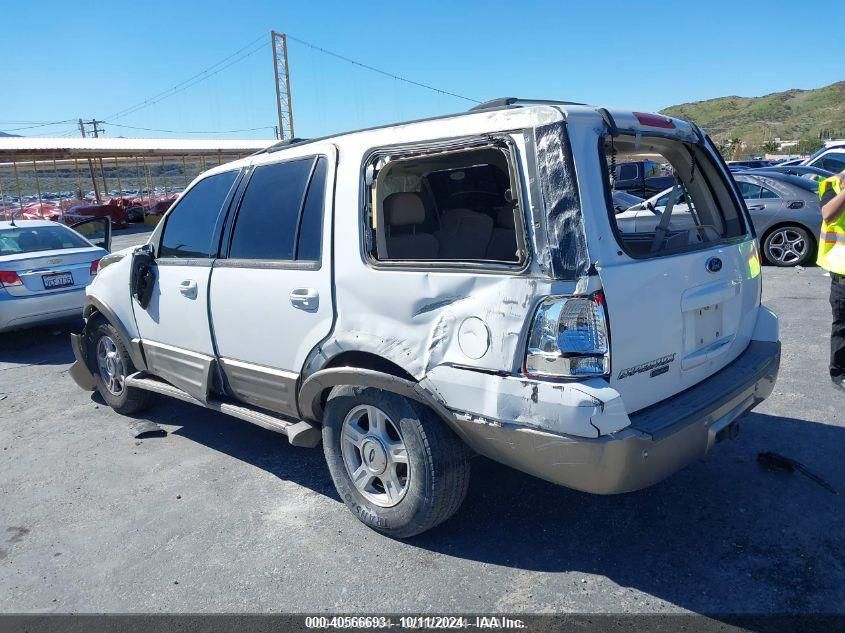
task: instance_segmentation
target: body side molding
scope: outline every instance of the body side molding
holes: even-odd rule
[[[411,398],[431,408],[454,429],[458,428],[454,415],[439,401],[421,385],[406,379],[378,371],[353,367],[337,367],[317,371],[304,381],[300,389],[298,398],[299,410],[303,419],[318,421],[322,418],[322,405],[320,397],[324,390],[333,386],[346,385],[377,388]]]

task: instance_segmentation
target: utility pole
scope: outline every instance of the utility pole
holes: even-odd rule
[[[99,121],[95,119],[83,122],[80,118],[80,126],[85,137],[85,125],[90,125],[92,128],[93,138],[99,138],[99,133],[105,131],[98,127],[105,121]],[[98,158],[99,165],[103,184],[104,193],[108,194],[108,188],[103,161],[102,158]],[[101,199],[95,183],[95,192],[99,203]]]
[[[101,198],[98,185],[96,178],[92,159],[87,159],[89,171],[94,190],[95,196],[97,203],[101,203]],[[83,138],[86,138],[86,133],[85,124],[81,118],[79,120],[79,127]]]
[[[278,118],[278,139],[291,139],[295,137],[288,60],[286,34],[270,31],[273,56]]]

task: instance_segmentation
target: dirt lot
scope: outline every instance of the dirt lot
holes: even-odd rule
[[[333,489],[320,449],[296,449],[273,433],[191,405],[163,400],[146,415],[169,430],[168,437],[136,441],[122,418],[73,383],[66,372],[72,360],[66,328],[48,328],[0,336],[0,537],[0,612],[315,611],[373,612],[442,611],[666,612],[684,610],[709,613],[828,612],[845,609],[845,515],[843,501],[800,475],[767,472],[755,462],[759,451],[776,451],[800,460],[845,493],[845,408],[826,378],[829,279],[818,269],[780,270],[769,267],[765,270],[764,301],[782,317],[783,365],[774,396],[743,420],[740,439],[719,444],[709,456],[652,489],[616,497],[596,497],[560,488],[479,458],[473,462],[473,481],[462,512],[441,527],[409,542],[393,541],[367,529],[346,510]],[[122,235],[118,245],[143,237]]]

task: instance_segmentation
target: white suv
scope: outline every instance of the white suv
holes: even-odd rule
[[[467,490],[471,454],[477,453],[555,483],[601,495],[650,486],[705,454],[718,439],[735,434],[737,419],[772,393],[781,354],[776,315],[760,305],[761,273],[757,243],[743,201],[713,145],[694,124],[662,116],[558,102],[525,102],[506,98],[457,115],[284,144],[202,174],[179,198],[144,246],[107,256],[88,292],[85,331],[73,337],[75,379],[124,414],[138,412],[155,392],[209,407],[286,434],[294,446],[323,446],[332,477],[343,500],[366,525],[397,537],[409,537],[442,522],[457,510]],[[671,205],[651,231],[635,232],[617,227],[611,199],[616,162],[650,159],[673,165],[677,192],[685,194],[693,221],[673,226]]]

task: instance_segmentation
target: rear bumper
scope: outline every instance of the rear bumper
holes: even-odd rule
[[[76,317],[82,318],[82,311],[85,300],[85,287],[79,287],[52,293],[46,293],[23,296],[14,296],[4,290],[0,289],[0,331],[13,330],[19,328]]]
[[[593,439],[553,433],[518,424],[481,421],[471,416],[458,416],[456,429],[469,445],[480,454],[551,482],[594,494],[613,494],[641,489],[656,483],[701,457],[715,444],[719,432],[771,394],[777,377],[780,361],[780,342],[752,341],[747,349],[733,362],[709,378],[677,395],[630,416],[631,425],[615,433]]]

